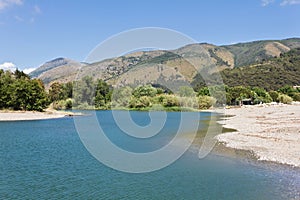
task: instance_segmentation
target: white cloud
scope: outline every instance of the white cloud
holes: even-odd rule
[[[283,0],[280,5],[283,6],[287,5],[291,5],[300,4],[300,0]]]
[[[15,71],[16,69],[15,63],[14,65],[12,62],[5,62],[2,64],[0,64],[0,69],[2,69],[6,71],[6,70]]]
[[[262,6],[266,6],[274,2],[276,0],[262,0]]]
[[[19,6],[23,4],[23,0],[0,0],[0,11],[5,9],[11,6],[15,6],[15,5]]]
[[[26,68],[22,70],[25,74],[29,74],[30,73],[36,69],[38,68]]]
[[[2,70],[6,71],[8,70],[14,72],[17,68],[15,64],[11,62],[5,62],[2,64],[0,64],[0,69],[4,69]],[[33,68],[33,67],[31,68],[26,68],[22,70],[24,73],[28,74],[38,68]]]
[[[281,0],[281,1],[280,5],[282,6],[289,5],[293,5],[300,4],[300,0]],[[263,6],[267,6],[275,2],[275,0],[261,0],[261,5]]]

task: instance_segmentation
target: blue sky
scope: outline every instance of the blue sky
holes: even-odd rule
[[[58,57],[67,57],[79,61],[83,61],[90,51],[98,44],[109,37],[120,32],[130,29],[144,27],[160,27],[174,29],[187,35],[200,42],[212,43],[217,45],[256,40],[269,39],[282,39],[292,37],[300,37],[300,0],[215,0],[164,1],[160,0],[135,0],[122,1],[112,0],[108,1],[94,0],[43,0],[0,0],[0,68],[8,68],[17,67],[21,69],[34,68],[45,62]]]

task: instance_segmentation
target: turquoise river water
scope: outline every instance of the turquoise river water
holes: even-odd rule
[[[199,159],[197,151],[189,150],[179,159],[168,167],[154,172],[138,174],[131,174],[117,171],[104,165],[93,157],[83,145],[75,128],[73,118],[66,117],[61,119],[11,122],[0,122],[0,199],[197,199],[273,199],[300,199],[300,170],[285,166],[265,163],[247,162],[243,159],[217,155],[210,155],[203,159]],[[111,111],[96,111],[102,126],[109,138],[120,147],[134,151],[142,152],[160,148],[171,139],[178,126],[180,118],[180,113],[174,112],[167,113],[167,120],[163,132],[143,143],[126,136],[113,121]],[[147,125],[149,121],[148,112],[131,112],[132,117],[139,125]],[[209,117],[210,113],[201,113],[201,119]],[[200,124],[199,129],[205,127]]]

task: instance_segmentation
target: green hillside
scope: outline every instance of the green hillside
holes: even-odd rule
[[[298,38],[290,38],[292,39],[280,40],[267,40],[250,42],[244,43],[240,43],[232,45],[222,46],[225,48],[229,51],[234,54],[235,60],[235,67],[239,67],[248,65],[265,60],[271,58],[275,56],[279,56],[282,53],[287,52],[292,49],[300,47],[300,39]]]
[[[263,61],[257,64],[238,68],[230,69],[226,69],[221,72],[224,84],[231,86],[248,86],[255,87],[255,86],[263,88],[267,90],[276,90],[286,85],[300,85],[300,48],[296,48],[286,53],[281,54],[279,57],[273,58],[268,59],[270,60]],[[193,84],[195,88],[203,87],[205,84],[203,80],[199,74],[194,78]],[[209,84],[214,85],[214,80],[217,75],[213,74],[210,78]]]

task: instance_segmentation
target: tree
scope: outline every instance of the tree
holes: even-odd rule
[[[210,96],[210,92],[208,87],[203,87],[201,88],[200,88],[198,92],[198,96]]]
[[[257,87],[253,87],[252,90],[253,91],[255,92],[254,102],[255,104],[263,102],[261,103],[268,103],[272,102],[273,99],[272,98],[269,94],[270,93],[267,93],[265,89]]]
[[[115,88],[113,93],[112,96],[112,103],[114,107],[130,107],[130,103],[132,95],[133,89],[131,87],[127,86],[125,87],[119,88]]]
[[[95,83],[92,78],[93,77],[86,76],[81,80],[77,81],[74,85],[73,96],[75,102],[74,103],[76,106],[85,105],[91,106],[94,105],[95,91],[95,87],[96,89]]]
[[[64,84],[63,85],[63,89],[64,97],[67,98],[72,98],[73,94],[73,82],[68,82]]]
[[[41,111],[48,106],[48,101],[47,96],[44,85],[41,80],[38,79],[34,79],[30,81],[30,88],[31,94],[29,97],[27,107],[28,110],[36,110]]]
[[[226,98],[228,98],[227,103],[230,104],[236,104],[237,101],[240,101],[245,98],[253,98],[255,94],[249,89],[251,88],[240,86],[234,86],[236,87],[229,88],[227,89],[227,93]]]
[[[17,68],[16,71],[14,73],[15,78],[18,79],[19,79],[23,78],[28,80],[31,78],[29,76],[22,71],[19,71]]]
[[[41,111],[45,108],[47,107],[48,103],[47,99],[47,95],[45,91],[44,86],[40,80],[35,79],[31,80],[27,80],[23,78],[14,81],[11,88],[12,89],[11,94],[11,101],[9,101],[9,107],[13,108],[15,110],[34,110]]]
[[[192,87],[184,86],[180,86],[179,89],[179,96],[184,97],[191,97],[196,96],[194,91]]]
[[[11,93],[13,90],[11,89],[13,81],[12,73],[8,71],[3,71],[1,68],[0,70],[0,109],[7,108],[9,108],[9,102],[11,102],[11,97],[12,97]]]
[[[106,82],[102,80],[98,80],[97,82],[95,94],[95,107],[98,108],[105,106],[105,105],[111,101],[112,89]]]
[[[134,89],[133,94],[134,96],[138,98],[142,96],[146,96],[153,97],[157,94],[157,89],[153,87],[150,85],[146,85],[142,86],[138,86],[138,87]]]
[[[65,99],[64,89],[62,84],[57,82],[53,82],[55,83],[51,84],[49,91],[49,97],[51,101],[52,102],[61,100]]]

